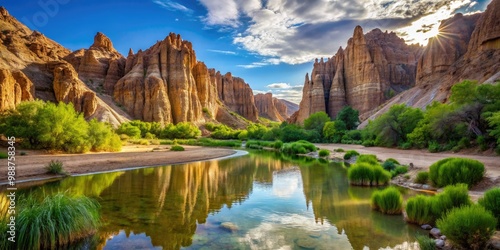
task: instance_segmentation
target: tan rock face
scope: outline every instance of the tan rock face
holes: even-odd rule
[[[467,47],[479,15],[464,16],[461,14],[457,14],[452,18],[442,22],[439,29],[441,35],[430,39],[428,44],[418,62],[417,77],[417,85],[422,86],[426,84],[432,84],[432,82],[437,81],[442,78],[456,61],[466,53]]]
[[[103,34],[99,32],[95,36],[93,45],[87,50],[79,50],[74,52],[66,57],[65,60],[71,63],[78,73],[80,79],[92,88],[99,91],[104,90],[105,93],[112,94],[117,81],[123,77],[125,73],[126,59],[114,49],[113,45],[110,39]]]
[[[299,110],[299,105],[297,104],[284,99],[278,99],[280,102],[281,103],[285,105],[287,109],[286,110],[286,114],[282,114],[283,117],[287,117],[287,119],[291,117],[295,112]],[[278,107],[278,111],[281,113],[280,109]]]
[[[34,100],[35,91],[33,83],[20,71],[11,72],[10,70],[6,69],[0,69],[0,112],[6,110],[15,108],[17,105],[23,101],[29,101]]]
[[[199,98],[198,89],[208,92],[202,94],[203,103],[214,112],[216,104],[207,97],[214,94],[215,87],[210,86],[208,71],[203,64],[198,65],[194,51],[190,42],[183,41],[180,36],[172,33],[167,38],[145,51],[133,56],[134,65],[130,72],[117,82],[114,89],[114,99],[123,106],[135,118],[147,121],[158,121],[166,123],[175,123],[187,121],[196,123],[203,122],[202,104]],[[199,83],[197,83],[194,75],[196,75]]]
[[[286,114],[287,107],[276,98],[274,98],[270,92],[265,94],[258,94],[254,96],[255,104],[258,110],[259,116],[266,118],[270,120],[279,122],[283,121],[288,117],[283,117],[282,114]],[[280,109],[280,111],[277,110]]]
[[[481,83],[491,83],[500,81],[500,46],[496,43],[500,40],[499,26],[500,0],[493,0],[488,6],[484,13],[467,16],[457,15],[450,19],[443,21],[440,27],[444,35],[430,41],[418,65],[417,85],[394,98],[368,119],[373,119],[388,111],[391,105],[403,103],[410,106],[424,108],[434,101],[444,102],[448,100],[452,86],[464,80],[476,80]],[[365,126],[366,122],[360,125]]]
[[[258,121],[258,112],[256,107],[254,98],[252,90],[249,85],[245,83],[243,79],[237,77],[233,77],[231,73],[227,73],[222,77],[219,72],[214,78],[217,85],[217,87],[219,98],[229,109],[241,115],[247,119],[251,121]]]
[[[56,63],[54,66],[54,83],[53,81],[55,95],[57,101],[61,101],[67,103],[71,102],[74,106],[77,111],[82,113],[87,117],[91,115],[96,111],[97,107],[97,99],[95,93],[91,91],[78,79],[78,75],[71,65],[66,63]]]
[[[303,91],[303,96],[298,114],[291,121],[300,123],[312,114],[324,110],[332,119],[347,104],[363,113],[368,113],[393,95],[408,89],[415,84],[415,80],[417,60],[421,52],[422,48],[418,46],[409,46],[405,44],[404,40],[399,38],[393,33],[388,33],[375,29],[365,35],[361,27],[357,26],[354,31],[353,37],[348,41],[348,45],[345,50],[340,48],[334,57],[324,60],[315,61],[310,81],[307,75]]]

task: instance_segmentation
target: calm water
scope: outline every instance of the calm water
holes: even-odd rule
[[[97,197],[102,207],[103,225],[95,238],[74,247],[78,249],[83,248],[96,249],[362,249],[366,246],[372,249],[400,244],[406,241],[414,241],[415,234],[422,233],[417,227],[405,224],[401,216],[387,216],[371,210],[368,198],[375,189],[348,186],[345,167],[332,163],[322,163],[316,160],[285,158],[275,153],[251,152],[246,156],[216,161],[193,163],[179,165],[67,178],[63,180],[25,189],[24,192],[42,192],[46,194],[58,191],[64,191]]]

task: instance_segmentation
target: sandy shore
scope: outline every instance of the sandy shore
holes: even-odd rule
[[[41,151],[27,150],[18,150],[15,161],[16,167],[16,181],[23,181],[35,179],[45,179],[57,177],[57,176],[45,174],[46,170],[43,168],[52,160],[58,160],[63,162],[65,171],[70,175],[108,171],[134,167],[168,165],[189,162],[207,160],[232,155],[237,151],[230,149],[201,147],[193,146],[184,146],[185,151],[176,152],[167,150],[171,146],[161,145],[155,145],[145,146],[131,145],[129,146],[124,146],[121,152],[109,153],[64,154],[46,154]],[[7,181],[7,159],[0,159],[0,183],[5,184]],[[27,154],[20,157],[20,152],[24,152]]]

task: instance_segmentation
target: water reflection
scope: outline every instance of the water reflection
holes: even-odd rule
[[[179,249],[183,248],[200,249],[226,248],[231,249],[274,249],[286,247],[293,249],[304,247],[314,249],[361,249],[365,246],[375,249],[412,240],[416,229],[405,224],[400,217],[386,216],[370,211],[369,198],[373,189],[348,186],[346,178],[346,170],[340,165],[321,163],[314,159],[292,158],[269,152],[252,152],[243,157],[207,162],[203,162],[69,178],[24,190],[27,192],[38,192],[46,194],[61,191],[97,197],[102,206],[103,225],[94,240],[82,243],[84,247],[102,249],[123,249],[124,243],[128,248],[143,249]]]

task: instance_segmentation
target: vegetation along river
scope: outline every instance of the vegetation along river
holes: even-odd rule
[[[97,199],[101,205],[102,225],[94,237],[72,246],[77,249],[264,249],[362,249],[366,246],[372,249],[396,245],[408,241],[415,242],[415,236],[426,233],[418,227],[405,223],[402,216],[388,216],[372,210],[370,206],[370,196],[377,188],[356,187],[348,185],[346,168],[339,164],[322,162],[316,159],[292,158],[272,152],[251,152],[247,155],[226,159],[92,175],[69,177],[61,180],[24,188],[20,193],[30,192],[46,195],[56,192],[65,192],[83,194]],[[405,197],[415,194],[408,190],[401,190]]]

